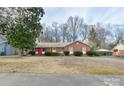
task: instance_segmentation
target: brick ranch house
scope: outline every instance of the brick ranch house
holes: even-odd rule
[[[49,42],[42,43],[44,42],[38,43],[37,43],[36,47],[32,49],[34,51],[36,51],[34,52],[38,55],[41,55],[45,53],[46,52],[52,52],[63,53],[65,51],[69,51],[70,54],[72,54],[76,51],[79,51],[83,53],[84,54],[86,54],[89,50],[90,52],[90,46],[80,41],[74,41],[76,42],[66,43],[54,43],[52,42],[53,43]]]

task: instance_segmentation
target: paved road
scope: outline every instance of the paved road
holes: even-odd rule
[[[63,75],[47,74],[9,74],[5,73],[7,74],[0,74],[0,86],[124,86],[124,76],[119,76],[105,75],[107,76],[103,75],[88,75],[84,74],[80,75]]]

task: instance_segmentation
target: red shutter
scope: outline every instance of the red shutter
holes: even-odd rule
[[[60,51],[60,49],[58,48],[56,48],[56,52],[59,53]]]
[[[90,48],[88,47],[86,47],[86,53],[90,51]]]
[[[34,48],[32,48],[32,51],[34,51]]]
[[[80,52],[82,52],[82,46],[80,49]]]

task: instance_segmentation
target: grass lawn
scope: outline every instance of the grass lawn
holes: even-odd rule
[[[98,74],[103,74],[120,75],[124,75],[124,64],[123,60],[116,59],[116,60],[112,58],[111,59],[105,58],[88,57],[45,57],[41,56],[27,57],[22,57],[14,56],[12,57],[0,57],[0,73],[40,73],[47,74],[45,73],[56,74],[79,74],[83,73]]]

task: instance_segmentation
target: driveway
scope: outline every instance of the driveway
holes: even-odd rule
[[[25,74],[27,73],[23,74],[17,73],[13,74],[7,73],[2,73],[4,74],[0,74],[0,85],[3,86],[124,86],[124,76],[106,75],[97,75],[85,74],[81,74],[65,75],[48,74]]]

